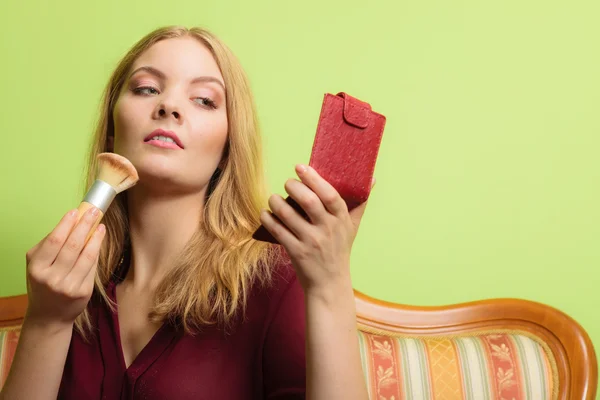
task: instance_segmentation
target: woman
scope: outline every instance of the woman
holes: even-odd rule
[[[356,334],[353,292],[349,272],[350,251],[365,205],[349,213],[338,193],[312,169],[298,164],[296,171],[299,178],[286,181],[285,189],[308,213],[312,222],[306,221],[278,195],[271,196],[267,203],[279,222],[263,206],[261,150],[252,96],[242,68],[225,45],[206,30],[168,27],[156,30],[140,40],[119,63],[108,84],[90,156],[88,186],[94,181],[95,155],[107,151],[125,155],[137,169],[140,179],[137,185],[117,197],[87,245],[82,244],[96,216],[92,210],[77,223],[74,212],[67,213],[50,234],[26,254],[29,304],[14,362],[1,396],[5,399],[297,399],[367,399]],[[253,240],[251,234],[262,223],[282,245],[276,246]]]

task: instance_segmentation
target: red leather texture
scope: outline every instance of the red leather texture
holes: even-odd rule
[[[374,170],[386,121],[386,117],[373,111],[368,103],[342,92],[335,95],[325,93],[309,164],[313,168],[338,191],[350,210],[363,203],[368,199]],[[262,225],[253,235],[254,239],[274,243],[278,243]],[[285,200],[304,217],[308,218],[300,206],[289,197]]]

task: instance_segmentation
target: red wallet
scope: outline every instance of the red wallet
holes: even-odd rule
[[[335,95],[325,94],[315,136],[309,165],[334,187],[345,201],[350,210],[363,203],[368,199],[371,190],[373,174],[385,125],[386,117],[371,110],[371,105],[342,92]],[[276,239],[261,225],[253,235],[254,239],[273,243],[277,243]],[[307,220],[306,212],[289,196],[286,201]]]

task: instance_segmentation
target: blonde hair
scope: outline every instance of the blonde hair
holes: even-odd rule
[[[112,112],[127,75],[134,62],[144,51],[157,42],[170,38],[193,37],[209,49],[218,64],[225,82],[228,125],[228,137],[223,159],[210,184],[204,209],[203,220],[199,222],[198,231],[191,239],[170,272],[158,287],[150,316],[155,321],[167,320],[181,323],[187,333],[192,333],[203,326],[218,324],[228,326],[240,310],[245,309],[247,295],[251,285],[257,282],[262,284],[270,282],[270,268],[280,254],[273,245],[251,239],[252,232],[260,225],[259,215],[261,207],[265,205],[266,194],[263,176],[262,150],[254,102],[247,77],[238,60],[225,44],[206,29],[169,26],[154,30],[138,41],[120,61],[106,86],[100,108],[100,113],[88,158],[86,174],[86,190],[93,184],[97,167],[96,156],[107,150],[107,137],[114,134]],[[95,294],[112,307],[105,289],[125,250],[128,227],[128,216],[125,192],[117,196],[103,218],[107,233],[100,255],[95,284]],[[92,326],[87,308],[76,320],[76,327],[83,336]]]

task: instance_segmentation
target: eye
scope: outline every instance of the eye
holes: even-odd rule
[[[145,87],[140,87],[133,89],[133,91],[135,94],[144,95],[149,96],[147,95],[157,94],[159,93],[158,90],[152,87],[148,86],[143,86]]]
[[[214,109],[217,109],[216,104],[212,99],[205,97],[196,97],[194,100],[196,103],[202,106],[207,107]]]

